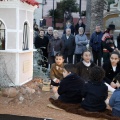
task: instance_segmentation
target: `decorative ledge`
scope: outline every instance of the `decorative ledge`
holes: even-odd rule
[[[0,50],[0,53],[27,53],[37,51],[36,49],[29,49],[31,50],[27,50],[21,51],[23,50],[16,51],[18,50]]]

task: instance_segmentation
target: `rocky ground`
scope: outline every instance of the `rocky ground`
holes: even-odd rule
[[[0,114],[11,114],[18,115],[29,116],[38,117],[53,118],[55,120],[97,120],[93,118],[87,118],[82,116],[69,113],[68,113],[63,110],[56,110],[48,107],[46,106],[50,103],[49,101],[49,97],[53,94],[50,92],[46,92],[41,90],[41,82],[42,80],[37,78],[26,84],[20,87],[12,88],[10,88],[2,89],[0,93]]]

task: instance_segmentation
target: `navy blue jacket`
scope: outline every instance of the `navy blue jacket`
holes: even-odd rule
[[[106,107],[105,101],[108,95],[108,89],[106,85],[102,82],[89,81],[89,82],[85,84],[83,89],[82,94],[84,98],[84,99],[81,103],[81,107],[85,109],[86,110],[93,112],[103,111],[107,108]]]
[[[58,99],[62,101],[62,102],[69,103],[80,103],[82,100],[81,91],[83,87],[84,83],[84,82],[80,77],[73,73],[71,73],[71,74],[64,78],[62,79],[64,80],[61,80],[58,90],[58,94],[60,95]]]
[[[102,39],[103,33],[101,31],[98,35],[96,32],[94,32],[91,37],[90,40],[90,45],[92,48],[92,50],[97,51],[95,52],[100,51],[102,50],[102,45],[101,47],[102,43]]]

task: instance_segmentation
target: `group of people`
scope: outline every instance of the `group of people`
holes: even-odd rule
[[[110,54],[110,58],[108,63],[104,63],[102,67],[98,66],[93,62],[91,60],[92,56],[90,51],[88,50],[84,50],[81,56],[81,61],[76,64],[68,64],[64,63],[64,57],[62,54],[58,53],[56,54],[55,59],[55,63],[52,64],[50,72],[51,84],[52,90],[54,94],[55,95],[51,97],[56,100],[57,99],[67,104],[68,103],[76,104],[80,103],[81,107],[86,110],[92,112],[102,112],[106,110],[109,105],[112,109],[112,115],[115,116],[120,117],[120,55],[119,53],[115,51]],[[108,96],[108,91],[110,91],[113,93],[110,99]]]
[[[112,33],[113,33],[113,30],[109,28],[108,28],[103,32],[102,33],[100,25],[96,25],[95,30],[91,36],[89,41],[85,33],[85,25],[82,20],[83,19],[79,19],[78,23],[75,26],[75,27],[69,22],[71,21],[67,21],[66,25],[64,28],[63,34],[61,38],[60,39],[58,30],[54,30],[53,27],[48,27],[47,33],[45,33],[44,29],[41,28],[39,31],[39,34],[35,36],[34,43],[36,49],[40,48],[43,50],[43,54],[47,59],[48,57],[48,64],[46,62],[45,65],[47,68],[49,63],[50,65],[52,64],[56,61],[54,60],[56,52],[57,53],[60,53],[64,55],[65,62],[70,63],[78,63],[81,59],[81,55],[84,50],[88,48],[85,46],[89,45],[92,49],[92,51],[93,59],[94,63],[100,66],[102,65],[102,61],[101,59],[103,56],[103,62],[107,62],[109,59],[109,53],[113,52],[114,51],[118,51],[120,48],[120,37],[117,38],[118,46],[115,46]],[[76,57],[74,58],[73,59],[73,54]]]
[[[46,62],[43,66],[48,68],[48,64],[52,65],[51,66],[50,72],[51,84],[55,99],[58,99],[66,103],[80,103],[82,108],[86,110],[95,112],[96,111],[104,111],[109,104],[112,109],[112,116],[120,116],[120,79],[120,60],[119,47],[115,46],[112,34],[113,31],[109,28],[106,29],[104,33],[103,31],[102,33],[100,25],[96,25],[95,30],[88,41],[85,31],[85,25],[80,18],[78,22],[75,27],[68,21],[64,29],[63,34],[61,38],[59,38],[59,33],[57,30],[53,30],[53,27],[48,27],[47,34],[42,27],[39,31],[39,35],[36,36],[34,42],[35,48],[39,49],[39,48],[43,51],[43,55],[48,59],[48,63]],[[113,93],[112,97],[108,100],[108,91]],[[87,50],[86,45],[89,44],[92,49],[91,51]],[[73,61],[73,55],[75,55],[75,61]],[[103,65],[101,59],[103,56]],[[118,39],[119,42],[119,36]]]
[[[76,63],[80,61],[80,58],[82,51],[86,49],[86,45],[88,44],[88,40],[86,35],[84,34],[85,32],[85,26],[82,21],[82,19],[80,19],[78,23],[76,25],[76,30],[75,30],[73,25],[69,22],[71,21],[67,21],[66,25],[64,29],[63,34],[61,38],[59,36],[59,32],[57,30],[53,30],[53,27],[48,27],[47,32],[46,34],[44,30],[45,29],[40,28],[39,33],[36,37],[35,35],[34,42],[35,48],[40,48],[44,51],[47,51],[42,53],[47,59],[48,57],[48,64],[50,64],[50,65],[55,62],[54,60],[55,54],[60,52],[61,53],[64,55],[65,61],[65,62],[72,63]],[[73,61],[73,56],[75,53],[75,61]],[[49,42],[44,42],[44,41],[48,41]],[[44,50],[42,49],[45,48]],[[43,34],[44,32],[44,36]],[[75,35],[76,33],[76,37]],[[48,66],[47,64],[46,66]]]

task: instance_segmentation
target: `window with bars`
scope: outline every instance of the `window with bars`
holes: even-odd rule
[[[4,23],[0,20],[0,50],[5,50],[5,27]]]
[[[27,22],[24,23],[23,34],[23,45],[22,49],[25,50],[29,50],[29,44],[28,46],[29,42],[29,27]]]

